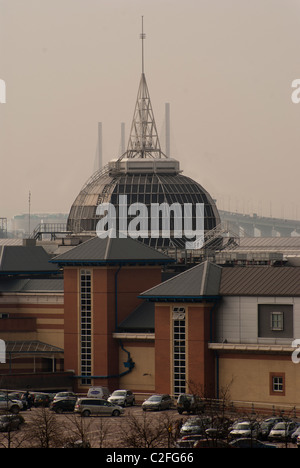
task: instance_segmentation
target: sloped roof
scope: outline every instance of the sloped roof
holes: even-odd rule
[[[183,298],[196,300],[205,297],[214,297],[219,296],[219,290],[222,268],[216,264],[206,261],[164,282],[159,285],[148,290],[140,294],[140,298],[151,299],[162,299]]]
[[[0,274],[42,273],[59,271],[58,270],[57,266],[48,262],[51,258],[42,246],[20,246],[4,245],[0,247]]]
[[[153,302],[144,301],[122,322],[118,326],[119,331],[131,331],[133,330],[137,332],[149,332],[154,330],[155,326],[155,306]]]
[[[64,280],[61,278],[48,278],[26,279],[21,279],[0,279],[0,292],[15,293],[23,293],[27,292],[30,293],[53,292],[59,292],[59,293],[64,291]]]
[[[283,266],[276,267],[272,266],[249,266],[243,267],[223,268],[220,290],[220,295],[243,296],[300,296],[300,268]]]
[[[168,256],[148,246],[137,240],[130,238],[117,237],[115,238],[108,237],[104,238],[94,237],[68,251],[53,258],[52,262],[60,264],[82,264],[133,263],[167,263],[175,261]]]

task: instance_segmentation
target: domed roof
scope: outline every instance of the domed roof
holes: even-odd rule
[[[90,232],[95,232],[100,217],[96,214],[97,206],[103,203],[110,203],[119,208],[120,195],[127,195],[127,206],[137,203],[143,203],[147,208],[149,213],[152,204],[159,204],[166,203],[170,206],[176,202],[182,206],[189,203],[193,205],[204,203],[204,230],[209,231],[215,228],[220,222],[218,210],[211,196],[201,185],[190,178],[178,173],[123,173],[113,174],[107,165],[104,170],[95,173],[82,189],[73,204],[69,214],[67,229],[75,233]],[[139,239],[157,248],[168,247],[171,239],[163,238],[150,239]],[[173,245],[183,248],[185,240],[173,238]]]
[[[211,196],[201,185],[190,178],[181,174],[178,161],[165,155],[161,149],[155,122],[149,93],[144,72],[142,72],[127,150],[119,159],[113,160],[101,170],[95,173],[86,183],[75,200],[70,211],[66,228],[76,234],[83,233],[96,233],[98,223],[101,218],[97,213],[97,207],[104,203],[111,203],[116,210],[118,220],[120,220],[120,212],[124,213],[124,208],[136,203],[142,203],[146,208],[150,217],[151,207],[156,204],[178,204],[182,207],[188,204],[192,205],[191,211],[189,215],[190,229],[195,229],[197,219],[194,207],[198,204],[204,204],[204,231],[209,231],[215,228],[220,222],[218,210]],[[139,237],[139,240],[156,248],[173,247],[184,248],[186,239],[174,235],[175,217],[170,220],[170,236],[166,237],[154,234]],[[126,216],[126,220],[131,220],[130,216]],[[113,226],[119,231],[119,225]]]

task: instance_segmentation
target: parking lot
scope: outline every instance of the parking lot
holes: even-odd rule
[[[139,449],[143,443],[145,448],[150,447],[171,448],[178,447],[175,442],[180,439],[179,430],[183,423],[193,416],[178,414],[177,409],[172,409],[145,413],[140,406],[126,407],[124,414],[118,417],[102,416],[92,416],[85,418],[71,412],[60,414],[55,414],[48,408],[34,408],[20,413],[25,421],[20,430],[12,433],[10,439],[11,446],[29,447],[33,445],[34,434],[46,424],[46,417],[48,428],[55,420],[55,427],[59,428],[61,446],[68,446],[68,441],[86,440],[91,448],[119,448],[134,447],[135,442]],[[8,442],[7,434],[0,434],[0,440],[5,447]],[[296,444],[288,442],[287,448],[297,448]],[[286,443],[276,442],[277,447],[286,447]],[[192,445],[182,447],[192,449]],[[38,441],[35,441],[34,446],[38,445]],[[51,437],[53,437],[53,425]],[[128,435],[132,435],[131,440]]]

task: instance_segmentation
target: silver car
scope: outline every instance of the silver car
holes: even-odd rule
[[[108,399],[108,401],[114,404],[121,406],[125,406],[129,405],[133,406],[135,403],[135,398],[131,390],[117,390],[112,393],[112,394]]]
[[[157,394],[150,396],[148,399],[143,402],[142,407],[143,411],[150,410],[162,410],[171,408],[171,407],[173,403],[171,398],[170,395],[166,394]]]
[[[84,417],[88,417],[91,415],[102,415],[115,416],[119,416],[124,413],[124,409],[119,406],[109,402],[107,400],[95,398],[79,398],[76,402],[74,412],[79,413]]]

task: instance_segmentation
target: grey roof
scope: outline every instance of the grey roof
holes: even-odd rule
[[[64,291],[64,280],[59,278],[49,278],[27,279],[11,279],[11,277],[8,281],[4,279],[0,280],[0,293],[8,292],[23,292],[21,293],[30,292],[28,293],[56,292],[60,293]]]
[[[216,264],[206,261],[164,282],[159,285],[148,290],[140,294],[141,298],[155,299],[182,298],[200,299],[204,297],[215,297],[219,295],[219,290],[222,268]]]
[[[145,301],[139,305],[124,321],[119,324],[118,329],[121,331],[125,331],[146,332],[150,332],[154,330],[155,326],[155,304],[152,302]]]
[[[175,261],[168,256],[132,238],[113,238],[109,237],[105,238],[94,237],[66,252],[55,257],[52,262],[60,264],[91,264],[120,263],[167,263]]]
[[[58,270],[57,266],[48,262],[51,258],[42,246],[20,246],[4,245],[0,247],[0,274],[36,273],[49,272],[54,272]]]
[[[223,268],[220,290],[220,295],[247,296],[300,296],[300,267],[295,267],[281,266],[277,267],[271,266],[249,266],[245,267],[233,267]]]

